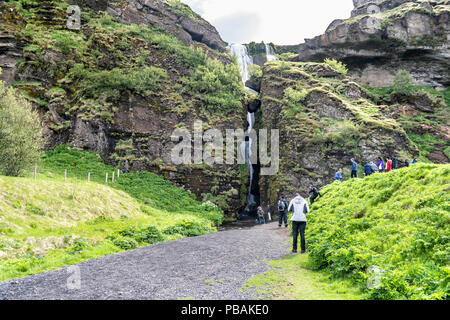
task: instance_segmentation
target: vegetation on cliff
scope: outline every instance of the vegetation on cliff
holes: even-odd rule
[[[170,154],[172,133],[177,127],[191,130],[194,120],[202,120],[205,127],[215,127],[219,129],[243,126],[245,119],[241,102],[244,92],[239,69],[236,62],[229,54],[214,50],[202,43],[193,41],[190,46],[165,29],[152,25],[120,23],[105,12],[95,11],[87,6],[82,6],[80,30],[68,29],[66,25],[68,1],[58,0],[39,2],[35,1],[17,0],[1,4],[0,30],[24,44],[22,52],[23,57],[17,64],[20,80],[11,84],[39,107],[46,133],[47,147],[52,148],[61,143],[69,143],[88,150],[101,151],[102,157],[116,163],[127,158],[133,168],[155,171],[169,179],[194,191],[199,199],[211,190],[198,186],[197,174],[217,182],[210,198],[228,210],[237,209],[236,203],[240,201],[239,195],[228,196],[232,190],[241,188],[236,182],[223,183],[230,176],[238,177],[238,167],[219,168],[208,166],[173,166],[166,155]],[[168,1],[169,8],[174,14],[194,20],[201,18],[179,1]],[[94,138],[100,135],[107,137],[101,141]],[[125,143],[129,144],[127,151],[121,149]]]
[[[388,87],[373,88],[367,87],[368,92],[373,96],[373,100],[379,105],[384,104],[389,106],[388,112],[397,120],[420,151],[420,161],[440,163],[448,163],[450,159],[450,139],[448,121],[450,114],[450,88],[443,91],[438,91],[433,88],[413,85],[411,77],[404,69],[398,72],[394,86]]]
[[[328,59],[326,63],[309,63],[278,61],[270,62],[265,65],[262,83],[262,109],[263,127],[281,128],[280,140],[281,154],[279,175],[267,179],[267,197],[270,202],[275,202],[280,192],[306,192],[309,184],[321,186],[331,181],[338,168],[344,168],[344,173],[349,175],[349,159],[355,157],[359,162],[368,160],[375,161],[378,156],[396,156],[400,158],[411,158],[418,154],[417,148],[409,139],[401,125],[387,113],[388,106],[375,104],[366,90],[345,76],[346,68],[344,64]]]

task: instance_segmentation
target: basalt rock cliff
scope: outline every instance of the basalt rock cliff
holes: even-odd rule
[[[322,61],[326,58],[335,58],[348,65],[352,79],[364,85],[377,86],[391,86],[396,73],[400,69],[407,69],[413,77],[417,85],[424,85],[442,89],[448,87],[450,80],[449,20],[450,12],[450,0],[415,1],[399,0],[354,0],[355,7],[350,18],[336,20],[331,23],[324,34],[311,39],[305,39],[305,43],[299,45],[299,56],[294,59],[300,61]]]

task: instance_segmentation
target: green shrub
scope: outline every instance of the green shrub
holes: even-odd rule
[[[130,237],[120,237],[122,238],[117,238],[111,241],[117,247],[124,250],[131,250],[137,248],[139,244],[138,243],[136,240]]]
[[[215,231],[207,221],[201,222],[190,220],[183,220],[183,221],[175,224],[175,225],[165,229],[162,233],[169,235],[179,234],[188,237],[198,236]]]
[[[334,59],[328,59],[328,58],[324,60],[324,63],[331,67],[334,71],[345,76],[347,75],[348,71],[348,70],[347,66],[343,63]]]
[[[398,71],[394,79],[393,92],[393,93],[406,94],[412,94],[414,90],[414,87],[413,80],[408,71],[403,69]]]
[[[206,105],[206,109],[216,112],[219,110],[226,111],[236,111],[242,108],[241,100],[244,90],[239,69],[237,64],[231,64],[225,65],[216,59],[208,59],[205,65],[201,65],[196,68],[189,79],[185,79],[186,84],[186,88],[185,92],[196,95],[203,100]]]
[[[16,176],[20,175],[24,170],[29,168],[39,160],[40,152],[43,145],[43,140],[41,134],[41,126],[39,116],[32,108],[31,104],[20,94],[13,88],[7,88],[0,80],[0,173],[5,175]]]
[[[133,239],[139,243],[143,243],[152,244],[164,241],[164,238],[159,230],[154,226],[150,226],[142,228],[134,227],[136,226],[131,226],[117,233],[120,235],[120,236]]]

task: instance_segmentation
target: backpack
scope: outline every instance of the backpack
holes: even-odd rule
[[[286,210],[286,206],[284,201],[283,200],[279,200],[278,205],[278,211],[280,211],[281,212]]]

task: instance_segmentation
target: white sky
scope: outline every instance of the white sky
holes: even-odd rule
[[[298,44],[304,42],[304,38],[310,38],[322,34],[334,19],[341,19],[350,17],[350,13],[353,8],[353,0],[235,0],[181,0],[217,28],[223,39],[229,43],[268,42],[272,42],[276,44]]]

